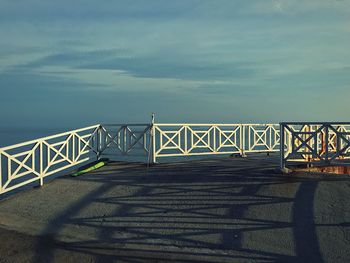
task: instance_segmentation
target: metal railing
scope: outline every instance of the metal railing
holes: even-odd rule
[[[293,122],[289,123],[280,123],[281,144],[280,147],[281,169],[285,169],[289,164],[302,163],[320,165],[346,165],[350,160],[350,123],[346,122]]]
[[[113,153],[118,152],[123,155],[127,155],[131,153],[131,151],[138,151],[142,154],[149,154],[150,144],[151,144],[150,140],[151,124],[104,124],[100,126],[99,137],[99,143],[98,154],[108,154],[107,152],[108,150]]]

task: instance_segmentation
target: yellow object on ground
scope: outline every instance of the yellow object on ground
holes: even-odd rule
[[[74,177],[84,174],[85,173],[87,173],[93,171],[100,168],[104,166],[108,163],[108,160],[102,160],[104,161],[99,161],[94,163],[87,167],[77,171],[78,172],[76,172],[72,174],[70,175]]]

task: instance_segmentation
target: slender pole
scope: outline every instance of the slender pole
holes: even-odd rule
[[[0,195],[2,192],[2,154],[0,150]]]
[[[214,127],[213,130],[213,147],[215,154],[217,150],[216,141],[216,132],[217,126],[212,126]],[[210,145],[210,142],[209,143]]]
[[[284,124],[280,123],[280,167],[283,172],[285,169],[284,151],[285,138],[284,133]]]
[[[150,132],[151,142],[151,159],[152,164],[155,164],[156,162],[156,151],[155,132],[155,113],[152,113],[151,122]]]
[[[125,124],[123,127],[123,153],[125,156],[127,149],[126,151],[127,147],[127,127]]]
[[[43,157],[43,143],[42,141],[40,142],[39,155],[40,173],[40,186],[44,185],[43,184],[43,176],[44,178],[43,169],[43,160],[44,162]],[[46,149],[49,151],[50,151],[50,149]]]
[[[330,125],[325,125],[325,129],[326,127],[325,132],[325,158],[326,164],[329,164],[329,129]]]
[[[245,126],[241,124],[240,125],[240,153],[241,157],[246,157],[245,150],[245,138],[246,140],[245,135],[246,135],[245,130]],[[248,135],[249,137],[249,133],[248,131]]]
[[[97,162],[100,158],[101,152],[102,134],[102,131],[101,133],[102,128],[100,125],[97,130],[97,143],[96,147],[97,151]]]

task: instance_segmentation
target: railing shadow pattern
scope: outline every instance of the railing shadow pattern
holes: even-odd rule
[[[313,215],[314,195],[320,178],[292,177],[288,180],[272,171],[277,162],[264,162],[266,168],[264,174],[255,167],[234,168],[231,161],[216,160],[200,166],[182,163],[181,166],[167,166],[153,167],[146,176],[143,169],[135,168],[122,169],[113,177],[113,170],[96,173],[80,180],[85,181],[98,182],[101,186],[68,208],[47,227],[46,232],[57,231],[57,224],[63,229],[68,226],[78,226],[82,229],[92,229],[96,236],[86,241],[61,243],[56,246],[60,249],[89,254],[99,262],[116,260],[136,262],[163,260],[178,262],[225,262],[248,261],[279,262],[323,262],[316,227],[328,227],[341,226],[336,224],[315,224]],[[110,213],[91,216],[87,211],[91,204],[111,207]],[[53,260],[55,247],[48,254],[38,254],[36,260]],[[111,193],[116,185],[129,190],[125,192]],[[343,178],[325,178],[320,180],[343,181],[350,182]],[[270,190],[264,194],[265,189]],[[107,179],[105,173],[109,174]]]

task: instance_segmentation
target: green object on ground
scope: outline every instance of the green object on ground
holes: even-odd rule
[[[95,170],[100,168],[104,166],[108,163],[108,160],[100,160],[85,166],[80,169],[76,172],[70,175],[74,177],[81,175]]]

